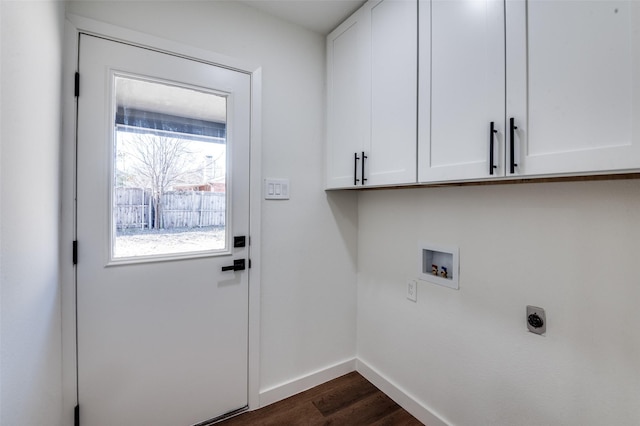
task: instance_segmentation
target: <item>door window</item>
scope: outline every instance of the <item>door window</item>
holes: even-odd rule
[[[227,233],[229,189],[227,167],[227,96],[206,90],[128,75],[113,74],[114,135],[111,224],[111,247],[112,261],[130,258],[161,257],[191,253],[221,253],[227,251]]]

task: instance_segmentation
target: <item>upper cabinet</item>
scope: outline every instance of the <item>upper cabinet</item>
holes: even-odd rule
[[[640,16],[636,2],[614,1],[483,0],[432,0],[430,14],[420,14],[420,25],[429,20],[431,27],[432,41],[429,53],[420,49],[420,81],[432,81],[430,96],[420,95],[419,182],[428,182],[507,177],[597,173],[640,168],[640,133],[634,129],[640,110],[640,38],[632,25]],[[431,63],[430,80],[421,74]],[[431,117],[422,112],[423,104]]]
[[[368,2],[327,37],[328,90],[327,137],[327,188],[342,188],[391,185],[416,183],[417,117],[417,0],[379,0]]]
[[[528,177],[599,174],[640,170],[640,2],[608,0],[553,1],[545,0],[371,0],[328,37],[328,137],[327,188],[337,188]]]
[[[507,175],[543,175],[550,174],[603,172],[640,168],[640,52],[640,4],[635,1],[544,1],[507,0],[506,4],[507,114]],[[514,127],[512,140],[510,125],[512,118]],[[513,174],[511,157],[513,151]]]
[[[504,169],[505,73],[504,22],[504,2],[496,0],[435,0],[422,3],[419,10],[420,37],[419,68],[420,72],[419,117],[419,181],[424,182],[472,179],[503,175]],[[431,42],[422,29],[431,27]]]
[[[341,188],[353,186],[357,183],[358,158],[368,137],[365,132],[368,128],[368,118],[366,114],[370,102],[365,77],[367,73],[367,37],[365,28],[364,9],[360,9],[343,23],[327,37],[327,125],[326,168],[327,172],[326,181],[327,188]]]

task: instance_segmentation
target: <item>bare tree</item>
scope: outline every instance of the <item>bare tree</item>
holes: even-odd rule
[[[203,164],[191,150],[187,140],[154,134],[135,134],[126,139],[118,149],[118,154],[122,153],[129,159],[125,170],[121,170],[125,179],[131,184],[151,189],[151,197],[154,213],[153,229],[161,229],[165,226],[162,222],[162,198],[164,193],[175,184],[182,183],[191,176],[202,176]]]

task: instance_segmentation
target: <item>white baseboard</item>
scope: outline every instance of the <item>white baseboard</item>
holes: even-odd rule
[[[259,396],[260,404],[260,408],[269,405],[324,383],[356,370],[356,359],[353,358],[317,371],[271,388],[261,391]]]
[[[412,396],[396,385],[362,360],[353,358],[334,365],[262,391],[259,397],[260,403],[259,408],[272,404],[346,374],[353,371],[357,371],[364,377],[408,412],[423,423],[430,426],[449,426],[448,423],[430,409],[419,402]]]
[[[399,387],[379,373],[363,361],[357,358],[356,363],[356,369],[359,373],[403,408],[412,415],[426,425],[433,426],[448,426],[448,423],[431,410],[419,402],[413,397],[404,391]]]

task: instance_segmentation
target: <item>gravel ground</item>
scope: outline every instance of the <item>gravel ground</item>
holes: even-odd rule
[[[168,230],[152,230],[148,231],[128,230],[118,233],[116,237],[115,248],[115,257],[127,257],[191,252],[195,251],[212,250],[224,248],[225,240],[225,228],[213,227],[208,228]]]

